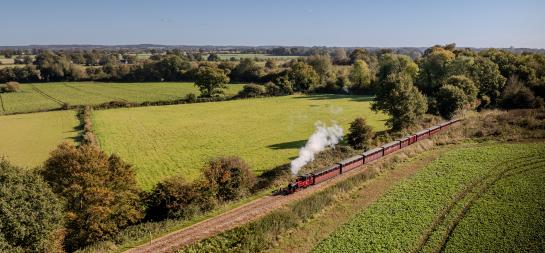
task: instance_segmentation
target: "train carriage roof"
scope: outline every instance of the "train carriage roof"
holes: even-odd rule
[[[355,161],[363,159],[363,156],[361,155],[357,155],[343,160],[340,162],[338,163],[344,164]]]
[[[421,135],[426,133],[430,130],[428,129],[424,129],[424,130],[417,132],[416,135]]]
[[[338,164],[337,164],[327,167],[324,169],[320,171],[319,171],[312,174],[316,175],[324,174],[330,171],[340,167],[340,165]]]
[[[392,146],[399,145],[400,141],[398,140],[382,145],[382,147],[387,148]]]
[[[378,147],[367,151],[363,153],[363,156],[367,156],[378,152],[381,151],[382,151],[382,147]]]

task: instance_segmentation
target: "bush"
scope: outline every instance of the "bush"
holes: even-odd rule
[[[370,142],[373,136],[372,128],[366,124],[366,120],[360,117],[354,120],[350,125],[350,130],[349,128],[350,133],[348,134],[347,139],[348,143],[355,149],[367,149]]]
[[[65,200],[65,209],[67,213],[67,222],[66,226],[67,232],[65,243],[66,248],[70,251],[92,243],[96,241],[106,239],[115,234],[122,228],[138,221],[142,216],[139,200],[139,193],[136,186],[135,174],[130,165],[126,164],[116,155],[109,156],[93,145],[83,145],[78,147],[65,143],[60,145],[52,152],[50,157],[45,163],[44,168],[41,172],[45,179],[56,193]]]
[[[440,88],[437,94],[438,106],[438,110],[442,117],[448,119],[452,118],[457,111],[463,108],[467,101],[467,97],[463,90],[457,87],[450,85],[445,85]]]
[[[206,181],[208,182],[210,186],[216,188],[216,195],[218,200],[222,201],[235,200],[247,195],[255,182],[255,177],[250,168],[240,157],[221,157],[210,160],[207,166],[203,170],[202,172]]]
[[[175,176],[157,184],[154,188],[145,198],[145,202],[148,208],[146,212],[146,218],[152,220],[162,220],[168,218],[180,219],[181,218],[189,218],[202,211],[207,211],[213,208],[215,205],[214,193],[213,188],[203,181],[197,181],[192,184],[187,183],[181,176]]]
[[[197,96],[193,93],[189,93],[185,96],[185,100],[189,103],[193,103],[197,102]]]
[[[0,159],[0,252],[48,252],[53,251],[52,247],[54,242],[62,238],[54,238],[55,231],[61,230],[62,219],[63,215],[62,210],[62,203],[43,179],[33,171],[13,166],[5,160]]]
[[[539,97],[535,97],[533,92],[529,88],[525,86],[519,81],[515,79],[510,79],[508,84],[505,89],[502,95],[500,102],[501,107],[505,109],[516,109],[537,108],[543,106],[543,99]]]
[[[264,87],[260,85],[254,84],[245,84],[243,88],[238,94],[237,96],[240,97],[245,98],[260,97],[265,95],[266,93],[266,91]]]
[[[8,82],[3,86],[0,89],[1,92],[16,92],[20,90],[20,84],[17,82],[16,82],[10,81],[12,82]]]

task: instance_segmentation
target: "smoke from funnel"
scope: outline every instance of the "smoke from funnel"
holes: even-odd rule
[[[342,139],[343,133],[343,129],[338,125],[334,123],[333,125],[328,127],[322,122],[319,121],[315,123],[316,129],[314,133],[309,137],[309,139],[303,148],[300,149],[299,155],[296,159],[291,162],[291,171],[293,175],[297,174],[301,168],[309,162],[314,160],[314,155],[329,146],[333,147],[335,145]]]

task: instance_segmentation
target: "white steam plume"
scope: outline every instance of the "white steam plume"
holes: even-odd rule
[[[296,175],[301,168],[309,162],[314,160],[314,155],[329,146],[333,147],[335,145],[342,139],[343,134],[343,130],[340,126],[335,123],[331,126],[328,127],[323,123],[319,121],[315,123],[316,129],[314,133],[309,137],[309,139],[303,148],[300,149],[299,155],[296,159],[291,162],[291,171],[293,175]]]

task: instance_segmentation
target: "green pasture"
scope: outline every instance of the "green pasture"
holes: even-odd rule
[[[21,84],[21,91],[13,93],[2,93],[1,95],[4,107],[0,107],[0,114],[20,113],[61,108],[63,103],[71,105],[76,105],[99,104],[112,101],[118,101],[137,102],[171,100],[182,98],[189,93],[199,94],[199,90],[193,83],[181,82],[161,82],[139,83],[110,83],[88,82],[60,82],[56,83]],[[242,89],[243,84],[230,84],[226,94],[233,95]]]
[[[139,185],[147,190],[160,180],[173,175],[182,175],[189,180],[194,179],[199,175],[199,171],[209,159],[218,156],[240,156],[250,164],[255,172],[259,174],[276,166],[287,163],[298,155],[298,150],[305,145],[307,138],[315,131],[315,122],[320,121],[329,124],[334,120],[347,131],[349,123],[357,117],[365,117],[374,130],[385,130],[386,115],[374,113],[370,109],[371,97],[332,95],[317,95],[311,96],[296,95],[283,97],[239,100],[220,102],[151,107],[129,108],[93,111],[94,129],[103,150],[116,153],[136,167]]]
[[[0,116],[0,155],[6,158],[14,164],[26,167],[32,167],[40,165],[46,160],[50,153],[56,146],[64,141],[73,142],[78,135],[78,129],[79,122],[74,111],[55,111],[51,112]]]
[[[474,147],[457,148],[448,152],[412,177],[400,183],[375,203],[357,215],[316,246],[314,252],[455,252],[542,252],[545,246],[545,214],[542,209],[545,204],[543,184],[545,183],[545,143],[528,143],[526,144],[487,144]]]

